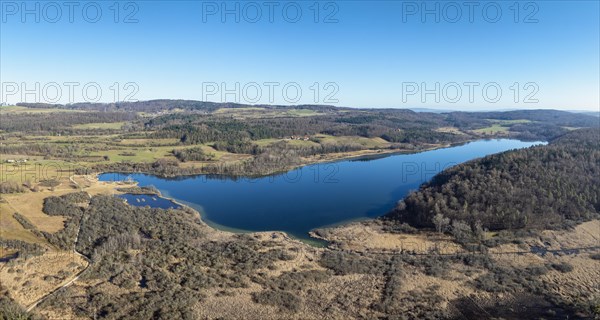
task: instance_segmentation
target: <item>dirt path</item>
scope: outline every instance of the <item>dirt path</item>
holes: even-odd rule
[[[73,253],[77,254],[83,258],[87,261],[88,261],[88,265],[81,271],[72,279],[66,283],[50,292],[33,303],[25,310],[29,312],[52,295],[62,289],[68,287],[74,283],[75,281],[79,279],[83,272],[84,272],[89,268],[90,264],[89,259],[83,255],[75,251]]]
[[[87,270],[88,270],[91,264],[91,260],[86,256],[78,252],[75,248],[76,244],[77,244],[83,221],[83,216],[76,234],[74,244],[73,253],[79,256],[85,260],[88,264],[85,268],[75,275],[75,277],[70,280],[66,283],[58,287],[42,297],[37,300],[29,306],[26,310],[28,313],[32,310],[38,305],[47,299],[52,295],[57,292],[72,285],[75,281],[79,279],[82,274]],[[73,175],[68,179],[79,187],[78,183],[73,179]],[[89,196],[91,200],[91,195],[88,194],[88,198]]]

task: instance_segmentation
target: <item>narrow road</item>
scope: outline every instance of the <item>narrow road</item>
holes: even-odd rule
[[[88,264],[83,270],[76,274],[76,276],[72,279],[68,281],[68,282],[57,288],[40,298],[29,306],[26,310],[28,313],[32,310],[38,305],[44,301],[52,295],[62,289],[68,287],[73,284],[76,280],[78,280],[83,273],[84,272],[88,269],[91,264],[91,262],[87,257],[80,253],[75,250],[74,249],[74,253],[80,256],[88,262]]]
[[[75,277],[70,280],[66,283],[50,292],[37,300],[28,307],[25,311],[29,312],[52,295],[57,292],[72,285],[75,281],[79,279],[82,274],[87,270],[88,270],[91,264],[91,260],[86,256],[78,252],[75,248],[79,238],[80,231],[82,226],[83,216],[81,218],[79,227],[77,231],[73,245],[73,253],[81,257],[87,262],[87,266],[81,271],[75,275]],[[79,187],[78,183],[73,179],[73,175],[69,179],[70,181]],[[91,195],[88,194],[88,196],[91,200]]]

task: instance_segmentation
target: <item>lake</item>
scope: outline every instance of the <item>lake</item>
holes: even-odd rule
[[[127,175],[139,182],[139,186],[154,186],[165,196],[192,207],[200,212],[204,221],[213,227],[236,232],[261,231],[284,231],[294,237],[305,240],[310,239],[308,232],[315,228],[334,225],[355,220],[378,217],[390,211],[399,200],[444,169],[460,163],[487,155],[518,148],[523,148],[543,143],[504,139],[477,141],[458,146],[411,154],[397,154],[378,157],[367,157],[306,166],[283,174],[258,178],[247,178],[233,179],[229,177],[202,175],[169,179],[143,174],[127,174],[107,173],[99,175],[101,181],[123,180]],[[133,205],[152,205],[152,200],[139,203],[133,198],[127,201]]]

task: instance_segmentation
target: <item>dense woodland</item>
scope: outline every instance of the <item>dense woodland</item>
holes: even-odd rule
[[[434,130],[443,127],[455,127],[461,130],[471,130],[488,127],[497,121],[526,120],[531,123],[509,123],[509,132],[516,138],[546,140],[564,133],[570,128],[595,127],[599,125],[599,117],[554,110],[533,110],[498,112],[477,112],[419,113],[405,109],[356,109],[314,105],[286,106],[261,106],[181,100],[154,100],[149,101],[109,104],[82,103],[66,105],[18,104],[30,108],[56,108],[74,112],[4,114],[0,130],[7,132],[21,132],[43,134],[74,133],[83,135],[101,132],[135,132],[158,138],[175,138],[186,144],[194,144],[221,141],[238,141],[288,137],[294,135],[314,135],[319,133],[340,136],[380,137],[390,142],[409,143],[451,143],[463,141],[469,137]],[[258,106],[267,111],[292,111],[297,110],[314,111],[314,115],[306,117],[292,117],[283,113],[277,116],[253,117],[240,120],[226,114],[214,113],[220,108],[240,109]],[[95,130],[79,130],[71,127],[77,124],[122,122],[127,121],[129,125],[121,130],[99,129]],[[139,117],[140,112],[149,113],[150,117]]]
[[[215,141],[257,140],[262,139],[321,134],[327,134],[335,136],[348,136],[381,137],[391,142],[420,143],[437,143],[462,141],[461,137],[432,130],[445,125],[443,118],[436,114],[420,115],[411,111],[400,110],[396,112],[353,111],[345,113],[325,114],[308,117],[286,117],[259,119],[247,119],[241,120],[225,117],[211,117],[204,115],[198,115],[174,114],[153,119],[145,123],[146,129],[153,130],[153,137],[160,138],[175,138],[180,139],[182,143],[189,144],[205,143]]]
[[[0,130],[8,132],[16,132],[39,133],[37,134],[47,133],[53,135],[64,133],[70,133],[79,132],[75,129],[71,128],[73,125],[95,123],[111,123],[137,120],[138,116],[134,113],[122,112],[54,112],[50,113],[34,113],[2,114],[2,121],[0,121]]]
[[[207,237],[209,230],[201,224],[196,213],[187,209],[167,210],[129,206],[121,199],[110,196],[97,196],[90,198],[83,192],[48,198],[43,209],[50,214],[63,211],[70,217],[81,217],[79,241],[70,244],[90,259],[91,265],[82,275],[77,285],[63,289],[44,302],[39,308],[68,309],[78,316],[88,318],[131,319],[197,319],[196,311],[210,295],[233,296],[240,294],[238,290],[258,285],[260,289],[251,294],[252,303],[275,307],[282,318],[309,310],[311,315],[326,313],[355,318],[409,318],[430,319],[453,318],[452,314],[438,308],[445,298],[436,285],[405,291],[415,269],[429,276],[446,280],[453,279],[451,269],[467,274],[484,269],[468,286],[491,294],[514,295],[515,299],[492,306],[470,305],[468,299],[452,299],[448,310],[460,310],[459,315],[480,318],[492,313],[516,319],[532,315],[543,318],[571,315],[576,311],[589,312],[590,305],[583,301],[581,305],[566,304],[560,297],[549,294],[551,288],[539,278],[553,269],[567,274],[573,268],[567,264],[548,264],[532,267],[508,268],[497,265],[483,247],[471,252],[453,255],[416,255],[405,252],[399,254],[355,253],[337,249],[327,249],[317,256],[319,268],[304,266],[288,271],[276,272],[281,264],[296,259],[301,252],[283,248],[279,242],[259,241],[251,235],[239,235],[219,240]],[[356,279],[364,276],[383,281],[371,291],[363,291],[357,287],[344,288],[348,291],[331,296],[329,290],[339,291],[339,279]],[[34,318],[9,299],[0,295],[0,316],[10,317]],[[531,308],[518,308],[523,303],[532,304]],[[2,243],[8,247],[20,244]]]
[[[270,282],[275,280],[255,272],[261,268],[273,267],[273,262],[292,259],[293,255],[279,248],[261,244],[251,237],[242,235],[235,237],[233,241],[215,242],[205,240],[206,228],[197,223],[199,218],[195,212],[182,210],[164,210],[129,206],[119,199],[111,196],[96,196],[91,199],[82,219],[79,240],[76,244],[76,249],[91,259],[92,267],[83,277],[84,281],[97,279],[107,281],[112,285],[123,289],[117,291],[105,290],[101,287],[86,287],[83,295],[69,289],[61,292],[47,302],[51,306],[61,308],[72,306],[78,315],[92,318],[110,315],[111,318],[170,318],[191,319],[196,305],[204,296],[203,290],[218,287],[224,291],[247,286],[250,281]],[[62,198],[53,198],[45,207],[64,206],[66,211],[77,204]],[[70,200],[79,202],[78,197],[71,197]]]
[[[496,306],[491,311],[517,318],[533,314],[539,317],[550,316],[549,307],[567,315],[576,310],[587,310],[588,305],[567,305],[558,297],[548,295],[548,287],[538,277],[552,270],[570,271],[570,265],[544,265],[535,267],[507,268],[496,265],[483,248],[474,253],[451,255],[414,255],[407,253],[392,255],[370,253],[360,254],[338,250],[326,250],[317,258],[320,268],[302,267],[289,271],[270,273],[264,270],[278,271],[278,264],[295,259],[300,252],[283,248],[279,242],[259,241],[250,235],[237,235],[223,240],[210,240],[207,236],[208,228],[200,223],[198,215],[189,209],[168,210],[129,206],[121,199],[106,195],[89,198],[86,193],[74,193],[47,199],[43,209],[50,214],[63,210],[70,217],[81,217],[81,229],[77,243],[70,244],[90,259],[92,265],[82,275],[77,285],[60,290],[38,308],[69,309],[77,316],[88,318],[133,319],[197,319],[195,311],[210,294],[235,296],[238,289],[258,285],[261,289],[252,294],[253,303],[276,307],[281,316],[290,316],[302,310],[317,314],[323,313],[370,318],[411,318],[428,319],[451,318],[450,314],[442,311],[437,307],[445,300],[435,285],[408,291],[404,291],[410,270],[416,269],[430,276],[448,280],[452,279],[449,269],[454,268],[460,272],[469,273],[476,269],[487,270],[468,285],[474,289],[486,291],[492,294],[527,295],[515,301],[535,301],[547,307],[522,311],[510,302]],[[338,294],[332,297],[326,292],[331,289],[337,290],[335,277],[361,277],[362,275],[384,280],[371,294],[353,288],[346,294]],[[24,319],[29,315],[7,298],[0,298],[0,316],[21,315]],[[473,313],[474,318],[484,316],[481,306],[465,306],[462,298],[450,301],[451,309],[460,308],[461,313]],[[89,282],[98,284],[89,286],[82,285]]]
[[[548,145],[538,146],[492,155],[450,168],[437,175],[417,191],[410,194],[386,217],[393,221],[406,222],[418,227],[437,227],[438,231],[449,231],[462,222],[471,228],[486,228],[491,230],[533,228],[564,228],[575,223],[597,218],[600,213],[600,128],[574,131],[553,139]]]

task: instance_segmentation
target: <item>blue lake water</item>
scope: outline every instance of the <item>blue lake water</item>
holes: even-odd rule
[[[308,239],[308,232],[315,228],[356,220],[380,216],[391,210],[397,202],[443,169],[469,160],[512,149],[523,148],[542,143],[503,139],[477,141],[458,146],[412,154],[399,154],[380,157],[368,157],[306,166],[280,175],[257,178],[244,178],[236,179],[203,175],[170,179],[143,174],[127,174],[107,173],[100,175],[100,181],[122,180],[129,175],[142,186],[153,185],[164,194],[201,212],[204,221],[217,228],[233,231],[284,231],[297,238]],[[154,201],[142,204],[151,205]]]

